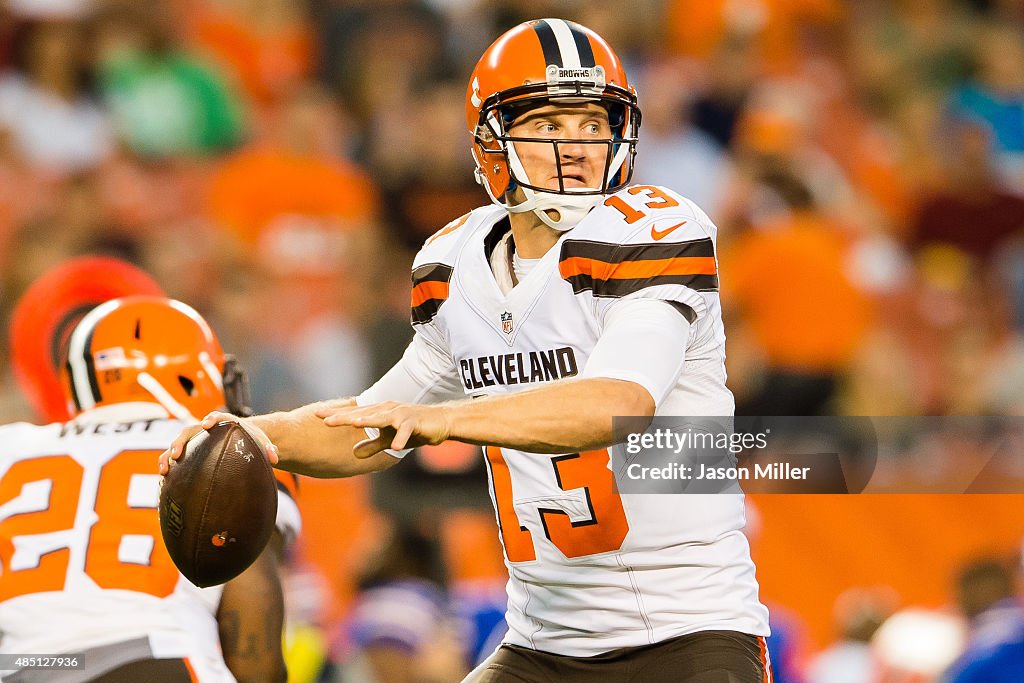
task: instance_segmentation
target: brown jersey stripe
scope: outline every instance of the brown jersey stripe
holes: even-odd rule
[[[559,267],[560,275],[572,285],[575,293],[591,290],[596,297],[620,297],[656,285],[682,285],[698,291],[718,291],[717,265],[714,256],[714,246],[709,237],[683,242],[660,244],[640,244],[620,245],[580,240],[566,240],[561,249]]]
[[[427,323],[435,317],[443,300],[429,299],[420,305],[412,308],[411,311],[412,323],[419,324]]]
[[[412,271],[411,315],[413,324],[419,324],[429,322],[436,314],[441,304],[449,297],[449,282],[452,276],[453,268],[449,265],[438,263],[423,264]]]
[[[607,280],[595,279],[587,275],[575,275],[565,278],[572,286],[575,294],[588,290],[592,290],[594,296],[611,298],[629,295],[649,287],[661,285],[681,285],[697,291],[718,291],[718,275],[668,275],[639,279],[613,279]]]
[[[411,306],[414,308],[431,299],[436,299],[442,301],[447,299],[449,295],[449,286],[448,282],[429,281],[424,281],[414,287],[411,294]]]
[[[414,287],[422,282],[433,281],[446,283],[451,280],[452,272],[452,267],[448,265],[437,263],[432,263],[419,266],[412,271],[412,283]]]
[[[619,263],[627,261],[661,260],[682,257],[715,257],[714,246],[710,238],[706,237],[683,242],[628,244],[613,244],[582,240],[566,240],[561,247],[560,262],[568,258],[580,257],[611,263]]]

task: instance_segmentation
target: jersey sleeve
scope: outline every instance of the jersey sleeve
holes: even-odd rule
[[[447,348],[446,337],[435,320],[449,296],[449,288],[454,271],[454,263],[461,244],[475,224],[474,216],[498,209],[485,207],[465,215],[451,222],[427,240],[414,259],[411,276],[411,323],[416,334],[399,361],[373,385],[356,398],[358,406],[387,401],[410,403],[433,403],[465,397],[459,372]],[[396,457],[404,457],[410,450],[396,451],[386,449],[388,453]],[[366,429],[371,439],[380,434],[376,429]]]
[[[718,296],[719,284],[715,239],[717,230],[704,212],[692,202],[664,188],[644,188],[657,191],[658,201],[647,203],[670,208],[647,212],[636,224],[629,224],[621,214],[606,206],[598,208],[600,212],[586,230],[563,241],[559,256],[559,273],[573,288],[574,294],[591,298],[594,312],[601,320],[613,301],[628,299],[658,299],[675,303],[691,324],[706,314],[708,296]],[[642,203],[645,197],[623,190],[619,199]]]
[[[464,397],[462,386],[454,361],[423,334],[417,332],[401,358],[383,377],[357,397],[358,404],[363,405],[391,400],[408,403],[434,403]]]
[[[464,397],[461,380],[453,360],[418,328],[417,333],[399,361],[373,385],[357,397],[357,404],[361,406],[386,401],[395,401],[407,403],[435,403]],[[411,449],[396,451],[388,449],[388,453],[396,457],[404,457]],[[378,430],[367,428],[369,438],[377,438]]]
[[[684,365],[686,348],[691,327],[687,319],[676,309],[666,302],[652,299],[625,299],[611,305],[605,317],[605,326],[580,376],[585,377],[599,377],[632,381],[644,387],[650,394],[656,405],[660,405],[678,381]]]

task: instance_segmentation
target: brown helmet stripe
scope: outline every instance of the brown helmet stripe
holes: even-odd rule
[[[545,61],[545,65],[555,65],[560,67],[564,66],[562,57],[555,34],[547,20],[538,20],[533,28],[541,44]]]
[[[593,50],[586,33],[581,29],[579,25],[572,22],[566,22],[570,28],[579,56],[581,67],[594,67],[596,62]]]

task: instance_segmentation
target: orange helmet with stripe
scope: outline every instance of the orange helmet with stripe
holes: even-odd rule
[[[244,378],[237,370],[231,357],[227,356],[209,325],[194,309],[178,301],[161,297],[126,297],[107,302],[90,311],[77,325],[70,338],[64,377],[66,394],[76,413],[96,407],[129,402],[159,403],[171,416],[184,420],[197,419],[214,410],[227,408],[239,414],[246,414]]]
[[[20,388],[37,414],[43,419],[51,421],[65,421],[71,418],[61,380],[61,371],[65,364],[67,344],[72,330],[87,312],[101,303],[119,297],[142,295],[161,296],[165,293],[155,280],[136,266],[116,258],[103,256],[83,256],[68,260],[48,271],[33,283],[20,299],[12,314],[10,329],[10,341],[12,368]]]
[[[471,75],[466,98],[467,125],[473,137],[473,152],[476,163],[476,180],[486,189],[492,201],[512,212],[534,211],[544,223],[557,230],[569,230],[606,195],[624,187],[631,178],[641,116],[635,92],[618,57],[605,40],[585,26],[559,19],[542,19],[521,23],[498,38],[484,53]],[[559,189],[550,189],[531,183],[516,153],[514,143],[535,140],[509,136],[507,127],[525,109],[554,103],[569,104],[596,102],[607,108],[613,136],[608,140],[541,140],[554,145],[557,160],[559,143],[602,144],[608,148],[601,187],[568,189],[559,172]],[[510,193],[520,187],[526,200],[512,205]],[[553,208],[558,217],[548,214]]]

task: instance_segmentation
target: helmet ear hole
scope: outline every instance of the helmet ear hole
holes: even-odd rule
[[[181,386],[188,396],[193,396],[195,388],[195,384],[190,378],[180,375],[179,374],[178,379]]]

